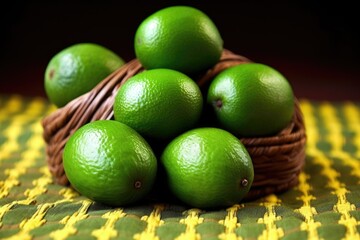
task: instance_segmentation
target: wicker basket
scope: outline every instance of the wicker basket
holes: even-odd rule
[[[75,99],[66,105],[47,116],[42,121],[42,125],[44,130],[43,135],[46,145],[47,162],[51,173],[58,184],[65,185],[69,184],[62,165],[62,154],[65,143],[75,130],[87,123],[96,120],[113,118],[113,112],[112,105],[117,91],[126,80],[132,76],[144,70],[137,59],[133,59],[107,77],[89,92]],[[254,199],[272,193],[282,192],[294,186],[298,183],[298,176],[305,162],[305,145],[306,141],[305,128],[300,108],[296,100],[295,109],[295,113],[291,122],[288,126],[275,136],[260,138],[242,138],[241,140],[249,152],[253,160],[255,175],[252,187],[246,199]],[[196,80],[199,86],[204,89],[214,76],[226,68],[240,64],[250,62],[250,60],[242,56],[235,54],[228,50],[224,50],[221,58],[219,62]]]

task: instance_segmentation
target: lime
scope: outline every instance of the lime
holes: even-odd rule
[[[148,69],[161,68],[167,68],[177,70],[190,75],[207,69],[213,66],[220,58],[223,48],[223,41],[217,28],[212,20],[203,12],[198,9],[188,6],[170,6],[172,7],[163,8],[144,19],[138,27],[135,36],[134,45],[136,56],[143,66]]]
[[[275,134],[287,126],[291,120],[294,112],[294,96],[292,88],[287,79],[278,71],[270,66],[258,63],[247,63],[228,68],[224,70],[214,78],[209,87],[207,98],[207,102],[212,105],[221,126],[238,136],[245,137],[253,137],[266,136]]]
[[[64,149],[63,156],[63,162],[65,173],[71,184],[79,193],[95,201],[112,206],[119,206],[130,204],[143,198],[151,190],[156,176],[157,168],[157,160],[151,148],[148,144],[136,131],[121,123],[113,120],[99,120],[84,125],[74,132],[67,142]]]
[[[193,80],[183,73],[169,69],[154,69],[141,72],[128,79],[119,89],[115,97],[114,104],[114,119],[131,127],[144,136],[157,139],[169,139],[191,128],[196,124],[200,117],[202,110],[203,101],[202,94],[198,86]]]
[[[161,161],[164,167],[168,179],[169,187],[176,197],[193,207],[205,208],[222,207],[238,203],[246,196],[253,182],[254,172],[252,161],[246,149],[239,139],[227,131],[217,128],[195,128],[184,133],[172,140],[166,147],[161,157]]]
[[[100,45],[92,43],[79,43],[66,48],[54,55],[48,64],[45,73],[45,90],[49,100],[57,106],[62,107],[72,100],[89,91],[111,73],[124,64],[124,61],[112,51]]]

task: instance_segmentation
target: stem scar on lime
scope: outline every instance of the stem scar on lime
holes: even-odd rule
[[[136,180],[138,181],[135,181],[134,186],[136,189],[140,189],[142,186],[142,182],[140,180]]]
[[[49,73],[49,80],[52,80],[54,76],[55,73],[55,69],[51,69]]]
[[[223,105],[223,103],[221,99],[218,99],[213,102],[215,103],[213,103],[216,108],[220,109]]]
[[[247,178],[243,178],[241,181],[241,186],[244,187],[248,186],[249,182]]]

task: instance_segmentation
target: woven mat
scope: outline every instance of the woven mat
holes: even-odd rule
[[[180,205],[161,202],[157,204],[144,204],[123,208],[110,208],[93,202],[75,192],[69,188],[54,184],[46,165],[40,120],[55,109],[46,100],[39,98],[26,98],[15,95],[0,95],[0,239],[192,239],[360,239],[360,103],[348,102],[317,102],[300,99],[308,135],[306,165],[304,171],[300,174],[298,186],[281,194],[268,196],[254,201],[240,203],[229,208],[210,211],[198,209],[190,209]]]

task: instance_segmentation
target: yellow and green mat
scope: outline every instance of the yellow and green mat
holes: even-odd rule
[[[338,102],[300,100],[302,110],[304,115],[307,134],[307,153],[304,171],[299,175],[299,185],[283,193],[270,195],[255,201],[240,203],[229,208],[214,210],[190,209],[180,204],[162,202],[141,204],[123,208],[111,208],[91,201],[66,187],[55,184],[48,170],[45,158],[45,146],[42,135],[41,119],[55,109],[43,98],[28,98],[16,95],[0,95],[0,239],[159,239],[316,239],[360,239],[360,103],[348,101]]]

